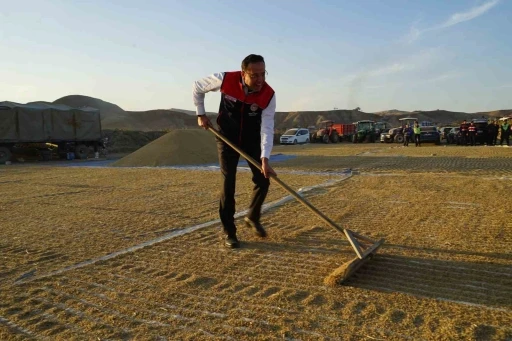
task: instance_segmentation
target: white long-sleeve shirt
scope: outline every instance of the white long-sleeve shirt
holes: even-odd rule
[[[261,157],[269,158],[273,147],[274,123],[276,104],[275,92],[273,96],[266,108],[262,110],[262,117],[260,134],[261,134]],[[197,116],[206,114],[204,103],[205,93],[212,91],[219,91],[223,81],[225,73],[215,73],[209,76],[194,82],[193,87],[193,100],[196,107],[196,112]],[[244,83],[244,89],[247,90]]]

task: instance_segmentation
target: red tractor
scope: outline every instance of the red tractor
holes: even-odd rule
[[[335,143],[339,142],[339,134],[335,127],[333,126],[334,122],[330,120],[320,122],[319,129],[318,129],[310,134],[310,141],[312,142]]]

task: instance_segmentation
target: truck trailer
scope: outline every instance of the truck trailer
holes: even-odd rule
[[[73,153],[77,159],[86,159],[92,147],[96,153],[103,143],[100,112],[97,108],[87,107],[76,108],[58,104],[22,104],[11,102],[0,102],[0,164],[10,160],[15,147],[21,145],[47,145],[56,147],[60,157],[65,158],[69,153]]]

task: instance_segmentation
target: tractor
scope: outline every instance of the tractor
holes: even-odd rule
[[[377,137],[375,126],[375,122],[370,120],[362,120],[353,123],[356,127],[356,134],[353,135],[352,141],[353,143],[368,142],[372,143],[376,141]]]
[[[310,134],[310,141],[312,142],[335,143],[339,142],[339,134],[333,126],[334,121],[329,120],[321,121],[318,129]]]

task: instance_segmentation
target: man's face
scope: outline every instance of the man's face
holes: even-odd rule
[[[250,63],[247,67],[245,71],[242,71],[242,76],[244,79],[244,81],[248,88],[253,91],[260,91],[262,87],[265,82],[266,71],[264,62],[259,62],[257,63]]]

